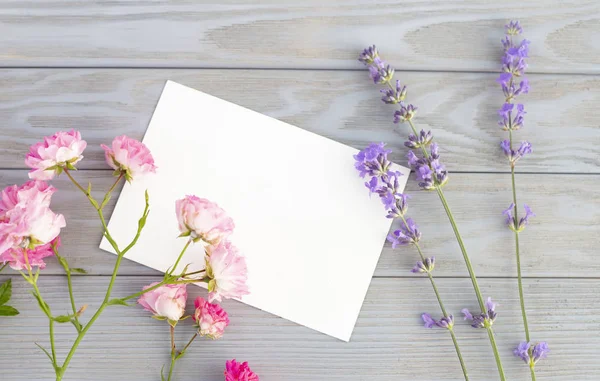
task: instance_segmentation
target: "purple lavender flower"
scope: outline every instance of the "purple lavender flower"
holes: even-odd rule
[[[360,55],[358,60],[364,64],[369,65],[373,63],[375,59],[379,58],[377,49],[375,45],[373,45],[364,49],[362,53]]]
[[[398,218],[405,215],[408,209],[408,205],[407,200],[409,197],[408,195],[399,193],[397,193],[393,195],[394,197],[394,202],[387,207],[388,211],[387,218]]]
[[[539,360],[547,357],[549,352],[550,352],[548,344],[545,342],[541,342],[536,344],[533,348],[532,353],[532,358],[533,364],[536,364]]]
[[[436,321],[432,318],[430,314],[426,313],[422,313],[421,317],[424,323],[424,327],[427,328],[433,328],[433,327],[436,323]]]
[[[375,58],[373,64],[369,68],[370,75],[373,80],[375,84],[384,84],[389,82],[393,77],[395,71],[394,68],[382,61],[378,58]]]
[[[430,144],[433,138],[432,132],[430,131],[425,132],[424,130],[421,130],[418,136],[409,133],[408,140],[403,144],[407,147],[412,149],[419,148],[426,146]]]
[[[365,182],[365,186],[369,189],[369,195],[376,192],[379,188],[379,179],[376,177],[372,177],[370,181],[369,182]]]
[[[491,297],[488,297],[485,303],[485,307],[487,311],[474,315],[466,308],[461,311],[464,315],[464,320],[470,320],[472,328],[484,328],[493,324],[497,316],[496,309],[497,304],[492,301]]]
[[[380,92],[384,94],[382,98],[382,101],[387,104],[397,104],[403,102],[406,97],[407,90],[406,86],[401,86],[400,81],[397,79],[395,89],[392,88],[388,89],[381,89]]]
[[[527,364],[533,369],[535,365],[540,359],[546,358],[549,352],[549,348],[547,342],[540,342],[532,346],[532,344],[525,341],[523,341],[515,348],[513,352],[515,356],[519,357]]]
[[[511,149],[511,144],[509,140],[503,140],[500,145],[506,157],[508,158],[510,163],[514,166],[519,159],[532,152],[532,146],[529,142],[525,141],[521,142],[520,147],[516,150]]]
[[[431,317],[431,315],[427,313],[422,313],[421,317],[424,323],[425,328],[432,328],[436,326],[441,328],[452,329],[454,324],[453,316],[451,315],[442,317],[439,321],[437,321]]]
[[[533,212],[530,207],[524,204],[525,214],[519,221],[517,225],[516,220],[513,214],[515,204],[512,202],[508,209],[502,212],[506,217],[506,224],[512,231],[519,232],[523,231],[528,223],[530,218],[536,216]]]
[[[522,341],[513,351],[514,355],[521,358],[526,364],[530,364],[530,358],[529,353],[530,345],[527,341]]]
[[[441,328],[451,329],[452,328],[454,324],[453,315],[450,314],[449,316],[445,316],[435,323],[436,325],[437,326]]]
[[[416,273],[431,273],[433,270],[435,266],[435,257],[431,257],[429,258],[425,258],[425,261],[418,261],[411,271],[411,272]]]
[[[368,147],[361,151],[357,155],[353,155],[356,161],[355,168],[359,171],[360,177],[364,178],[367,174],[371,177],[377,177],[387,173],[391,164],[387,157],[391,150],[385,150],[385,143],[371,143]]]
[[[407,218],[406,223],[401,225],[400,228],[388,236],[388,241],[392,242],[392,247],[395,248],[399,245],[408,245],[419,242],[421,237],[421,233],[418,228],[415,222],[411,218]]]
[[[412,120],[412,119],[416,113],[417,107],[411,104],[407,104],[409,105],[402,105],[401,109],[396,111],[394,114],[394,123],[401,123]]]
[[[516,104],[516,111],[513,116],[513,112],[515,108],[515,105],[511,103],[504,103],[502,107],[498,112],[500,119],[498,123],[504,131],[513,130],[518,130],[523,126],[524,122],[524,116],[526,113],[524,109],[524,105],[520,104]],[[526,84],[527,90],[528,92],[528,84]]]
[[[436,186],[443,186],[448,180],[448,173],[444,166],[440,163],[439,146],[435,143],[430,143],[430,153],[427,158],[420,158],[411,150],[407,155],[408,163],[411,168],[415,170],[416,178],[420,187],[425,190],[430,190],[435,189]]]
[[[520,25],[519,21],[511,21],[506,25],[505,26],[505,33],[508,35],[513,36],[521,34],[523,31],[521,26]]]

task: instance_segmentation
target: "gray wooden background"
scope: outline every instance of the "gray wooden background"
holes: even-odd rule
[[[365,45],[375,43],[398,71],[397,77],[409,86],[410,98],[419,108],[418,126],[433,129],[452,177],[446,192],[462,230],[485,295],[492,295],[500,304],[496,332],[509,380],[528,380],[528,370],[510,351],[523,336],[518,301],[512,234],[503,227],[501,212],[510,202],[510,179],[498,143],[506,135],[496,126],[496,111],[504,100],[496,82],[504,22],[512,18],[520,19],[532,44],[530,66],[531,94],[522,98],[528,109],[526,126],[517,136],[532,141],[535,153],[519,164],[519,197],[538,213],[522,237],[524,281],[533,340],[548,340],[552,356],[538,365],[538,380],[600,380],[600,308],[599,281],[600,213],[600,3],[596,0],[546,1],[423,0],[401,1],[376,0],[196,1],[119,0],[115,1],[7,0],[0,2],[0,186],[24,182],[28,176],[22,160],[29,145],[58,130],[79,128],[89,145],[77,176],[94,182],[96,190],[106,188],[112,180],[99,145],[122,133],[141,139],[165,81],[171,79],[358,148],[372,141],[387,141],[395,151],[393,159],[403,164],[405,127],[391,124],[391,109],[380,102],[378,92],[355,57]],[[248,360],[263,380],[461,380],[461,372],[447,333],[421,328],[420,312],[438,311],[428,281],[409,272],[416,259],[412,249],[385,247],[350,343],[344,343],[234,301],[224,302],[233,322],[222,341],[198,341],[178,365],[176,380],[221,380],[225,359]],[[158,380],[160,367],[168,361],[168,329],[139,308],[109,308],[85,338],[64,380]],[[63,251],[73,265],[91,272],[74,280],[78,302],[99,306],[115,257],[99,250],[100,226],[85,199],[60,177],[53,208],[67,217]],[[14,279],[14,305],[23,313],[17,318],[0,318],[0,378],[6,380],[53,380],[50,364],[33,343],[48,344],[46,322],[23,280],[6,269],[0,280]],[[410,180],[411,212],[422,228],[424,249],[437,257],[436,273],[448,308],[458,316],[461,308],[474,305],[474,296],[456,243],[435,194],[419,192]],[[457,332],[473,380],[493,380],[498,378],[485,332],[458,323]],[[39,282],[54,311],[68,310],[65,276],[51,259]],[[160,277],[158,273],[128,261],[123,264],[114,295],[128,295]],[[67,325],[58,328],[58,353],[64,356],[74,335]],[[180,342],[192,334],[192,325],[181,325]],[[190,300],[201,292],[192,288]]]

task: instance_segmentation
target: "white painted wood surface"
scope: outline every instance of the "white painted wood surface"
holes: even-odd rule
[[[600,246],[600,112],[600,4],[595,0],[575,0],[549,3],[542,0],[494,2],[483,0],[433,2],[424,0],[398,1],[337,0],[327,1],[140,1],[84,2],[68,0],[6,1],[0,4],[0,180],[1,187],[27,180],[22,157],[30,144],[59,129],[79,128],[90,145],[77,177],[93,181],[98,192],[112,181],[99,146],[121,133],[141,139],[166,79],[175,80],[360,149],[370,141],[387,141],[394,150],[393,159],[403,164],[405,128],[391,124],[393,109],[379,102],[378,93],[355,58],[363,47],[374,42],[399,70],[397,77],[409,86],[410,100],[419,106],[418,127],[433,129],[452,177],[446,190],[485,293],[501,302],[495,330],[510,381],[528,380],[527,368],[510,351],[522,337],[512,236],[502,225],[501,211],[510,203],[510,180],[497,143],[505,136],[497,127],[495,114],[503,99],[496,83],[503,23],[509,18],[520,18],[533,45],[530,62],[532,93],[522,98],[528,110],[526,126],[517,136],[534,144],[534,155],[519,163],[519,197],[538,213],[522,237],[525,289],[533,338],[550,342],[552,356],[539,365],[538,380],[600,380],[600,307],[597,253]],[[420,327],[420,312],[438,312],[427,280],[410,273],[416,254],[408,248],[393,250],[386,244],[350,344],[343,343],[234,301],[224,303],[233,321],[223,340],[195,344],[178,366],[176,380],[220,380],[226,358],[248,359],[263,381],[328,380],[461,380],[461,374],[447,333]],[[167,329],[139,308],[113,307],[94,326],[74,358],[64,380],[158,380],[160,367],[169,360]],[[78,302],[98,306],[115,258],[97,249],[101,230],[85,200],[61,177],[53,208],[67,217],[63,253],[75,265],[91,272],[74,280]],[[49,362],[33,343],[47,344],[47,324],[25,283],[13,272],[5,270],[0,279],[14,278],[14,304],[23,314],[18,318],[0,318],[0,378],[8,380],[53,380]],[[410,180],[411,214],[422,227],[424,251],[436,256],[436,272],[447,307],[458,316],[462,307],[473,307],[474,298],[459,251],[435,194],[420,192]],[[498,379],[485,334],[473,329],[457,321],[457,333],[473,381]],[[42,290],[54,311],[67,311],[66,282],[58,266],[51,260],[41,279]],[[125,260],[115,293],[126,295],[157,279],[158,273]],[[58,328],[58,352],[63,357],[74,335],[67,325]],[[192,333],[190,325],[178,327],[180,342]]]

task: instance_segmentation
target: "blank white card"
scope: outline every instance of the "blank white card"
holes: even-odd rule
[[[151,210],[147,224],[137,245],[127,254],[127,258],[163,272],[174,262],[186,241],[178,236],[175,208],[175,200],[191,194],[216,202],[233,218],[236,227],[231,240],[247,258],[250,294],[242,298],[242,302],[345,341],[349,340],[391,224],[378,197],[371,197],[354,167],[355,149],[185,86],[169,81],[164,89],[143,141],[150,148],[158,167],[157,173],[134,181],[124,187],[109,224],[111,235],[123,246],[133,238],[144,206],[144,190],[149,190]],[[203,249],[198,244],[187,251],[178,270],[190,262],[192,270],[204,268]],[[405,185],[409,170],[397,165],[396,170],[403,172],[401,188]],[[110,246],[104,239],[100,248],[111,252]]]

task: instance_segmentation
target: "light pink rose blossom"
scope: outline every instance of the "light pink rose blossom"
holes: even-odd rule
[[[66,225],[65,219],[62,215],[54,213],[49,207],[51,197],[55,189],[42,182],[28,182],[20,187],[14,186],[6,188],[2,191],[0,205],[0,255],[11,249],[33,249],[37,246],[49,243],[55,239]]]
[[[224,373],[225,381],[259,381],[258,375],[253,372],[250,368],[247,362],[240,363],[234,359],[226,362],[226,367]]]
[[[127,181],[131,182],[133,179],[146,174],[156,172],[156,168],[153,157],[149,149],[141,142],[135,139],[123,135],[115,138],[110,147],[102,144],[101,146],[105,152],[105,158],[108,165],[117,171],[124,174]]]
[[[195,314],[192,316],[197,325],[198,331],[200,335],[215,339],[222,337],[225,329],[229,324],[228,314],[217,304],[210,303],[200,296],[194,301],[195,309]]]
[[[247,267],[245,259],[229,241],[225,240],[210,249],[209,254],[205,257],[206,265],[206,273],[210,280],[208,284],[210,302],[216,301],[220,301],[224,298],[239,298],[250,293],[247,284]]]
[[[28,270],[27,264],[29,264],[30,268],[37,267],[44,270],[46,264],[43,260],[44,258],[55,255],[52,246],[60,247],[60,237],[58,237],[51,242],[43,245],[40,245],[32,249],[16,248],[11,248],[0,255],[0,262],[4,263],[8,262],[9,266],[13,269],[19,271],[24,270]],[[27,261],[25,258],[25,250],[27,253]]]
[[[14,185],[5,188],[0,194],[0,221],[6,218],[9,211],[15,208],[18,204],[22,205],[29,202],[39,203],[44,206],[49,207],[52,195],[55,193],[56,189],[43,181],[31,180],[20,186]]]
[[[173,326],[181,319],[185,312],[185,308],[187,297],[187,291],[186,284],[167,284],[159,287],[142,295],[137,302],[146,310],[154,314],[155,317],[162,319],[167,319],[172,326]],[[156,282],[142,288],[145,290],[159,283]]]
[[[216,204],[206,199],[191,195],[189,195],[184,198],[176,201],[176,211],[179,228],[183,236],[190,236],[196,243],[199,239],[210,245],[217,244],[232,233],[235,225],[232,219],[227,215],[225,211]]]
[[[82,140],[80,132],[73,130],[69,132],[60,131],[49,137],[45,137],[43,142],[37,143],[31,146],[24,163],[32,169],[29,173],[30,179],[43,180],[50,180],[64,168],[72,169],[76,163],[83,159],[82,154],[87,145],[86,141]]]

